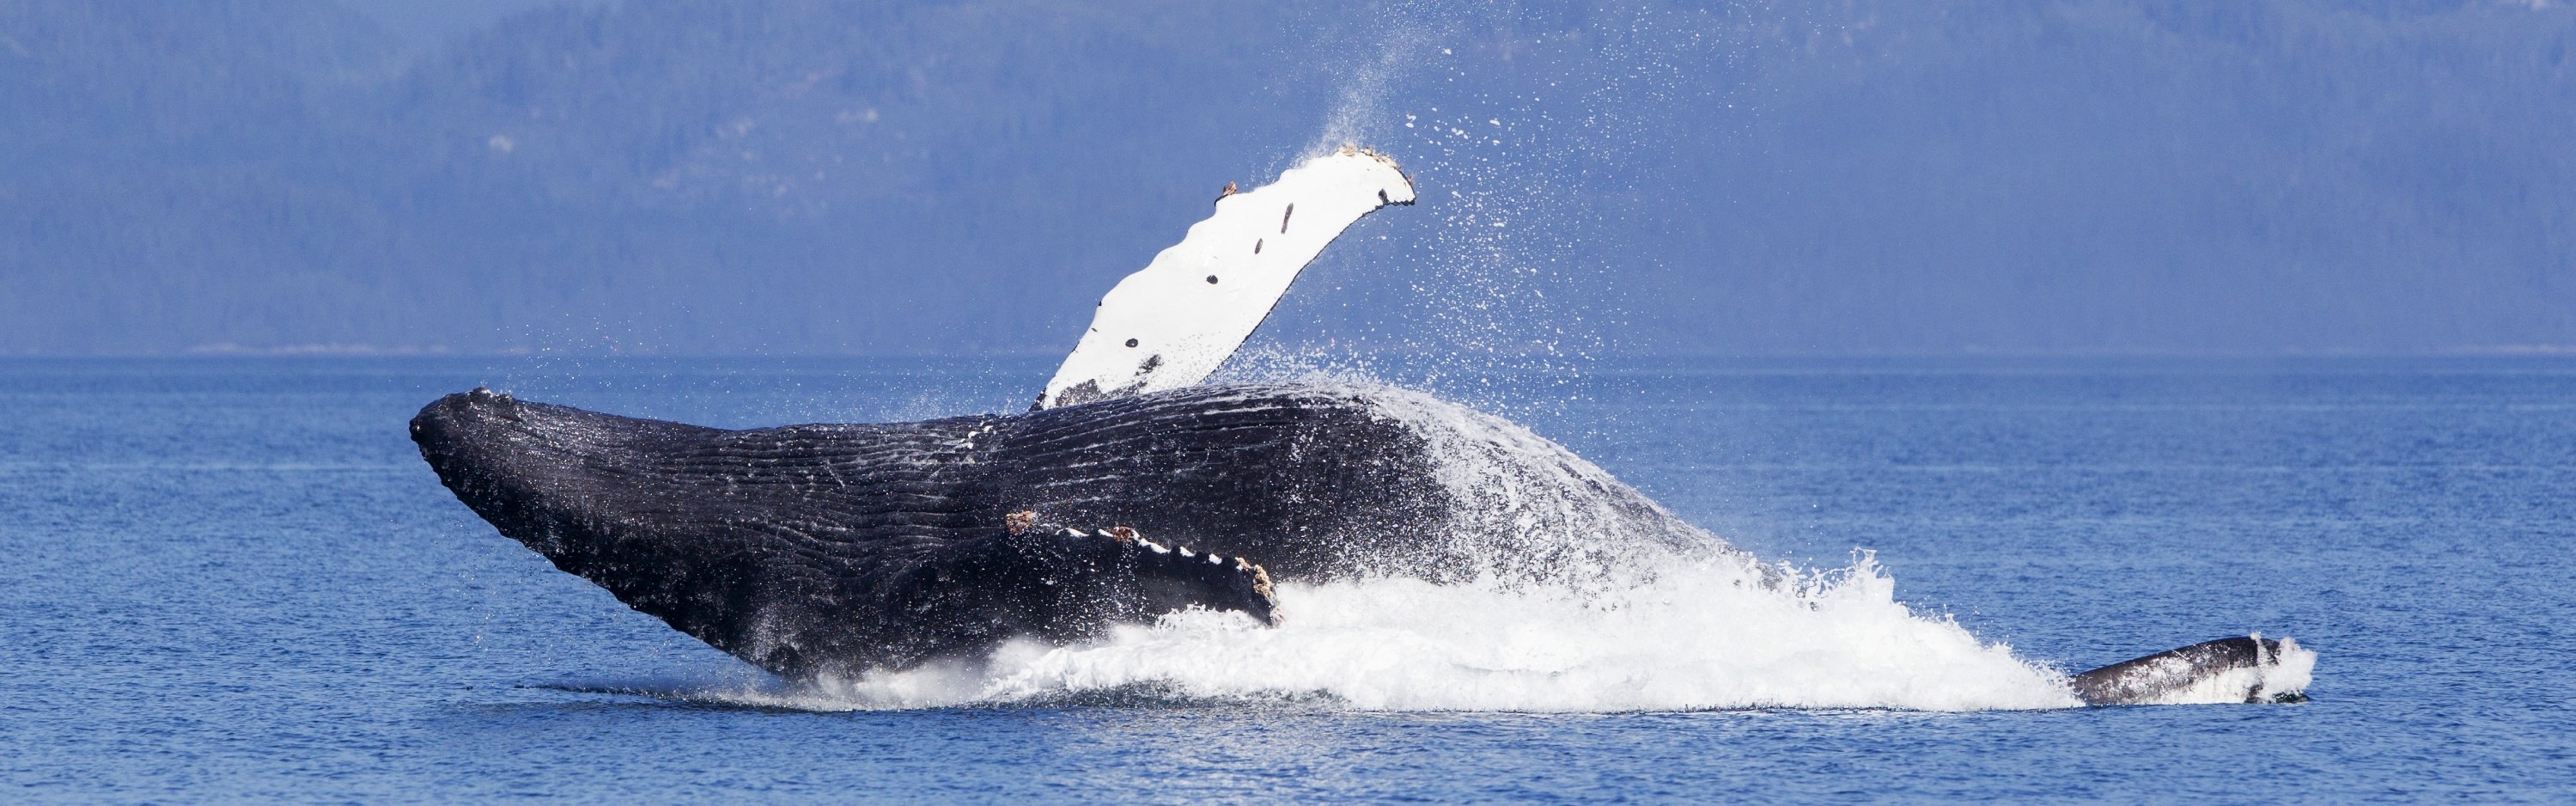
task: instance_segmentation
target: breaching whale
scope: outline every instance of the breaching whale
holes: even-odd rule
[[[1732,551],[1573,454],[1485,415],[1400,389],[1330,384],[1252,384],[1195,387],[1007,416],[971,416],[902,424],[812,425],[733,431],[601,414],[476,390],[432,402],[412,423],[413,437],[449,489],[502,531],[637,608],[719,648],[783,675],[845,674],[985,648],[1015,634],[1065,640],[1192,605],[1274,618],[1269,581],[1389,574],[1455,579],[1498,570],[1531,578],[1583,566],[1585,546],[1553,536],[1618,534],[1680,550]],[[1465,465],[1478,481],[1522,488],[1506,500],[1441,477]]]
[[[785,678],[855,675],[983,651],[1015,636],[1067,643],[1188,607],[1241,612],[1264,624],[1282,620],[1273,582],[1392,574],[1446,582],[1486,576],[1544,582],[1652,555],[1740,563],[1756,584],[1783,584],[1747,556],[1555,443],[1499,418],[1413,391],[1341,382],[1202,384],[1257,326],[1304,265],[1361,215],[1414,198],[1410,180],[1385,157],[1348,147],[1295,168],[1267,187],[1219,198],[1216,214],[1106,297],[1081,342],[1029,412],[883,424],[820,424],[734,431],[591,412],[478,389],[437,399],[410,421],[411,436],[446,487],[499,531],[677,630]],[[2251,637],[2208,642],[2073,675],[2067,685],[2087,704],[2149,703],[2223,689],[2250,702],[2293,699],[2266,672],[2305,651],[2288,642]]]

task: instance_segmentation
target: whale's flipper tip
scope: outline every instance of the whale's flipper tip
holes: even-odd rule
[[[2120,662],[2075,675],[2068,681],[2075,694],[2088,705],[2098,706],[2156,704],[2279,703],[2303,702],[2317,654],[2288,639],[2265,639],[2258,634],[2210,641]]]

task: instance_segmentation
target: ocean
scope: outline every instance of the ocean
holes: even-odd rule
[[[494,532],[443,489],[407,439],[404,421],[435,396],[487,384],[527,399],[728,427],[905,419],[1025,409],[1053,360],[389,358],[0,359],[0,740],[8,801],[431,801],[525,795],[600,801],[806,800],[1427,801],[1671,800],[2564,801],[2576,796],[2576,603],[2576,360],[2562,357],[2217,359],[1638,359],[1555,371],[1394,368],[1385,375],[1505,415],[1571,448],[1712,532],[1814,584],[1814,601],[1783,608],[1667,568],[1656,583],[1607,595],[1386,580],[1285,587],[1276,631],[1224,614],[1186,613],[1077,647],[1008,646],[986,661],[809,687],[779,683],[626,607]],[[2252,633],[2291,638],[2318,654],[2304,704],[2071,707],[2058,675],[2204,640]]]

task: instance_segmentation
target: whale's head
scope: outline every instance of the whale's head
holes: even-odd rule
[[[501,506],[507,492],[502,488],[533,463],[527,453],[537,442],[528,431],[528,410],[510,396],[479,386],[470,392],[447,395],[423,408],[409,423],[409,432],[425,461],[463,502],[487,518],[495,514],[487,510]]]
[[[560,564],[569,545],[534,491],[563,485],[546,483],[570,464],[539,435],[544,422],[531,424],[531,414],[543,415],[506,394],[480,387],[468,392],[447,395],[423,408],[409,423],[410,436],[443,484],[479,515],[501,527],[501,531]]]
[[[472,460],[497,457],[495,449],[511,440],[511,436],[525,425],[526,413],[514,398],[481,386],[469,392],[447,395],[425,407],[409,423],[409,433],[426,460],[445,478],[451,469],[464,464],[482,464]]]
[[[567,407],[520,401],[485,387],[446,396],[424,407],[409,423],[409,430],[424,459],[461,501],[508,534],[562,564],[585,553],[583,541],[566,542],[567,536],[593,531],[597,521],[633,510],[633,478],[620,479],[640,464],[644,443],[668,432],[714,431],[696,426],[614,417]]]
[[[529,401],[480,388],[432,401],[409,424],[410,435],[446,487],[504,535],[692,636],[780,674],[855,673],[876,665],[902,666],[945,654],[978,652],[1016,634],[1068,640],[1094,635],[1111,623],[1142,621],[1193,607],[1244,612],[1264,624],[1278,621],[1269,574],[1230,546],[1224,554],[1141,537],[1132,529],[1036,529],[1034,511],[1000,507],[1005,490],[1027,483],[1010,470],[1044,461],[1022,462],[1002,446],[1012,435],[988,416],[903,424],[813,425],[738,431],[624,417]]]

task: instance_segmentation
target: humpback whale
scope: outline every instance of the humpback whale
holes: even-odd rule
[[[1238,613],[1260,625],[1296,618],[1278,606],[1275,583],[1376,576],[1578,584],[1661,557],[1737,566],[1754,586],[1795,585],[1561,446],[1508,421],[1415,391],[1347,382],[1203,383],[1260,323],[1306,263],[1362,215],[1414,199],[1410,179],[1383,156],[1348,147],[1285,172],[1277,183],[1219,198],[1216,213],[1105,297],[1090,328],[1029,411],[903,423],[821,424],[730,430],[584,411],[479,388],[432,401],[410,422],[410,435],[445,487],[501,533],[677,630],[786,679],[857,675],[987,651],[1014,637],[1066,643],[1189,608]],[[2155,703],[2183,696],[2288,702],[2301,692],[2277,689],[2273,669],[2314,659],[2292,642],[2252,637],[2206,642],[2069,676],[2067,687],[2088,705]]]
[[[1422,395],[1383,387],[1308,384],[1201,386],[1008,416],[971,416],[902,424],[812,425],[733,431],[601,414],[478,390],[434,401],[411,424],[424,457],[459,498],[507,535],[681,631],[781,675],[844,674],[982,649],[1017,634],[1063,641],[1191,605],[1274,618],[1269,579],[1311,580],[1383,573],[1449,580],[1496,572],[1534,578],[1584,567],[1586,547],[1561,535],[1621,535],[1680,551],[1732,551],[1579,457],[1499,420]],[[1465,466],[1477,481],[1522,488],[1505,500],[1442,476]]]

